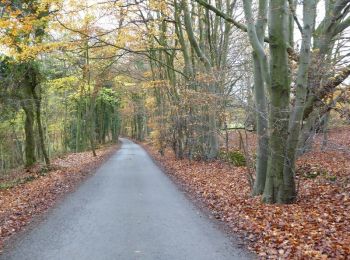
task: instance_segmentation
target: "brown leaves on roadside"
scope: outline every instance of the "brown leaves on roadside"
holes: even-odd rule
[[[152,146],[146,146],[152,155],[164,168],[186,191],[204,204],[216,218],[226,222],[233,231],[239,234],[247,241],[249,248],[257,253],[260,258],[267,259],[350,259],[350,184],[349,180],[350,172],[350,155],[333,151],[312,153],[305,156],[298,162],[299,168],[299,200],[293,205],[267,205],[262,203],[259,197],[251,198],[249,189],[245,174],[246,168],[242,167],[234,167],[225,163],[217,161],[208,163],[184,160],[176,160],[170,151],[166,152],[164,157],[160,156]],[[315,178],[308,178],[300,173],[305,165],[310,170],[320,170]]]
[[[90,174],[107,158],[117,149],[115,145],[110,147],[98,150],[96,158],[92,156],[91,152],[75,153],[53,160],[52,165],[52,170],[43,175],[39,166],[34,167],[28,171],[23,170],[15,172],[14,177],[28,178],[28,176],[32,177],[34,180],[21,184],[9,189],[0,190],[0,253],[3,246],[4,239],[9,237],[23,228],[31,221],[33,217],[40,214],[54,205],[57,200],[64,194],[72,190],[85,178]],[[0,181],[10,181],[7,178]]]

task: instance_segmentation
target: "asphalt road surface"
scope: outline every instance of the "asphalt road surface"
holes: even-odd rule
[[[46,259],[44,260],[58,259],[62,260],[79,259],[85,260],[90,259],[97,260],[112,259],[131,260],[135,259],[150,260],[188,260],[250,259],[254,257],[238,246],[208,218],[200,212],[153,162],[146,152],[138,145],[126,139],[122,139],[122,148],[98,169],[96,174],[83,183],[74,193],[70,194],[38,224],[11,241],[1,259],[35,260]]]

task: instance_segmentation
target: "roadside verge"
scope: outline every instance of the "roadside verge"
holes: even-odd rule
[[[153,158],[164,170],[190,197],[199,202],[217,219],[226,225],[230,231],[243,238],[250,250],[257,253],[260,259],[346,259],[350,254],[350,218],[348,213],[350,209],[349,191],[350,185],[343,181],[341,172],[330,171],[326,174],[313,178],[307,176],[304,168],[306,164],[301,159],[298,163],[298,178],[300,182],[298,201],[294,204],[288,205],[271,205],[263,204],[260,197],[251,197],[245,167],[237,167],[218,160],[210,162],[182,160],[177,160],[171,151],[166,151],[162,157],[152,145],[143,144],[143,146]],[[308,157],[309,164],[314,162]],[[335,175],[337,179],[328,177]]]
[[[74,190],[83,181],[94,173],[96,169],[112,155],[120,147],[116,145],[105,147],[97,150],[97,156],[93,157],[91,152],[73,153],[54,159],[50,170],[44,173],[41,167],[34,167],[28,171],[23,170],[17,173],[18,177],[10,181],[7,180],[2,182],[2,187],[0,190],[0,253],[4,245],[4,241],[25,227],[32,221],[34,217],[40,215],[54,206],[57,201],[65,194]]]

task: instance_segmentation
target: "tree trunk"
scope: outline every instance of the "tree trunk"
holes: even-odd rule
[[[289,103],[290,93],[290,80],[287,49],[288,37],[288,12],[286,0],[270,1],[269,22],[270,56],[271,100],[269,114],[270,150],[265,187],[263,195],[263,201],[267,203],[290,203],[294,201],[295,197],[295,187],[294,178],[285,178],[283,172],[285,160],[285,156],[288,134]]]
[[[304,22],[299,66],[297,75],[296,86],[296,99],[294,109],[291,115],[289,125],[289,135],[287,141],[286,154],[283,173],[284,182],[288,190],[289,196],[296,196],[295,191],[295,186],[294,182],[295,176],[295,165],[297,153],[298,142],[301,129],[307,94],[308,77],[308,73],[310,61],[310,53],[312,30],[314,26],[316,11],[316,0],[310,0],[308,1],[304,1],[303,8],[303,22]]]
[[[22,106],[25,113],[25,124],[24,128],[25,132],[25,166],[28,167],[32,166],[36,161],[35,154],[35,148],[34,127],[34,107],[31,99],[27,99],[22,101]]]
[[[253,55],[254,63],[254,92],[256,107],[257,136],[258,140],[257,154],[256,165],[256,176],[255,180],[252,194],[253,196],[260,195],[263,193],[265,186],[269,149],[268,148],[269,144],[268,131],[267,133],[268,128],[267,109],[264,82],[261,73],[261,69],[256,54]]]
[[[96,98],[94,93],[93,93],[91,98],[90,99],[90,105],[87,109],[89,110],[89,114],[88,118],[89,124],[89,136],[90,144],[93,156],[96,157],[96,153],[95,138],[96,140],[95,133],[95,100]]]
[[[268,122],[265,83],[263,74],[263,66],[265,57],[261,55],[260,56],[256,49],[253,53],[254,75],[254,96],[256,107],[256,113],[257,117],[256,119],[258,143],[257,151],[256,172],[256,176],[254,184],[253,189],[252,195],[260,195],[264,192],[266,177],[267,167],[269,152]],[[259,18],[256,23],[255,26],[257,38],[256,41],[259,41],[259,45],[263,46],[264,42],[264,38],[266,29],[267,11],[268,6],[267,1],[260,1],[259,3],[258,16]]]
[[[35,104],[36,116],[36,120],[39,134],[39,138],[41,150],[42,153],[45,161],[45,163],[48,167],[50,164],[50,162],[48,154],[46,148],[43,130],[41,119],[41,101],[35,91],[35,88],[32,88],[32,94]]]

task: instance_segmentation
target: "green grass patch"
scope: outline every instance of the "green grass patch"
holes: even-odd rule
[[[244,155],[241,151],[235,150],[231,150],[233,151],[221,151],[219,155],[219,157],[223,160],[232,164],[239,167],[240,166],[246,166],[246,159]]]

